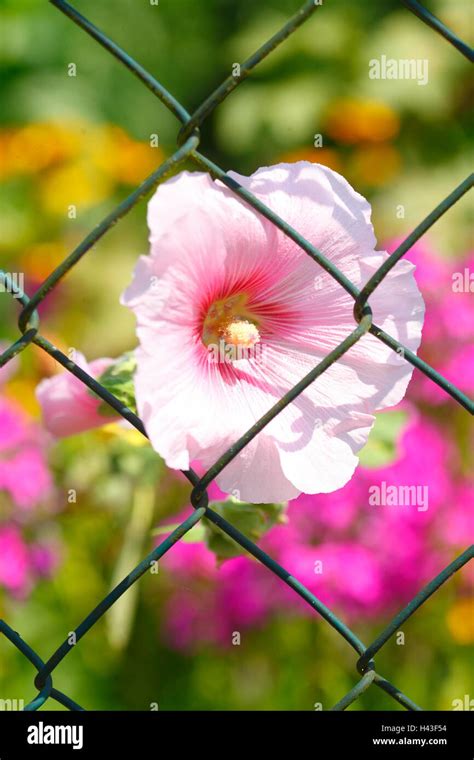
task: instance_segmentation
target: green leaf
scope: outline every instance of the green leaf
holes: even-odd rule
[[[273,525],[285,523],[287,519],[285,515],[286,504],[251,504],[238,501],[233,496],[224,502],[215,502],[210,504],[211,509],[233,524],[239,530],[254,541],[258,541]],[[224,533],[208,519],[204,518],[187,532],[181,540],[190,543],[205,542],[207,546],[216,556],[218,562],[245,554],[245,550],[231,538]],[[151,532],[153,536],[168,535],[179,526],[179,523],[160,525]]]
[[[257,541],[275,525],[285,523],[286,519],[285,512],[286,504],[271,503],[267,504],[252,504],[239,501],[231,496],[227,501],[212,503],[211,508],[253,541]],[[208,548],[215,553],[218,561],[223,561],[244,554],[245,550],[231,538],[225,534],[209,520],[204,519],[205,539]]]
[[[389,411],[381,413],[376,416],[376,420],[368,441],[359,454],[360,460],[360,464],[369,468],[374,468],[386,466],[395,460],[397,455],[397,443],[401,433],[408,419],[408,414],[403,411]]]
[[[133,352],[127,352],[119,358],[98,377],[98,381],[111,393],[119,399],[123,404],[136,414],[136,406],[134,384],[134,375],[136,368],[136,360]],[[116,413],[106,402],[102,402],[99,407],[98,412],[105,416],[116,416]]]
[[[180,540],[186,543],[194,543],[203,542],[205,539],[205,529],[203,523],[199,522],[190,529]],[[159,526],[150,533],[155,536],[167,535],[179,527],[180,523],[168,524]]]

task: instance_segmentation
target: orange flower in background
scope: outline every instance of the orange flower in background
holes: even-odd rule
[[[291,163],[299,161],[307,161],[324,165],[338,172],[342,172],[342,165],[339,157],[336,151],[331,148],[301,148],[283,154],[279,156],[278,161]]]
[[[447,626],[453,638],[458,642],[466,645],[474,642],[474,599],[468,598],[462,598],[454,603],[447,615]]]
[[[118,182],[126,184],[135,184],[141,181],[156,168],[157,168],[163,159],[163,152],[158,148],[153,148],[150,144],[134,140],[123,130],[114,126],[105,126],[101,131],[93,145],[92,157],[96,166],[113,179]]]
[[[109,195],[116,183],[134,185],[146,178],[163,160],[163,152],[145,142],[134,140],[122,129],[109,125],[97,125],[78,122],[48,123],[40,122],[17,128],[9,128],[0,132],[0,178],[5,179],[21,175],[34,175],[40,173],[40,196],[44,209],[53,214],[63,214],[68,205],[73,204],[79,207],[87,207],[99,203]]]
[[[67,255],[68,251],[63,243],[54,241],[37,243],[27,248],[20,257],[20,263],[21,271],[27,272],[30,277],[37,281],[43,281],[64,259]]]
[[[45,351],[38,349],[32,355],[32,373],[38,378],[45,376],[50,376],[62,370],[57,361]],[[69,356],[70,347],[64,336],[59,332],[54,331],[43,325],[41,332],[44,337],[61,351]]]
[[[71,159],[79,153],[82,139],[81,128],[79,124],[73,123],[35,123],[19,128],[4,130],[0,135],[0,157],[1,175],[6,178],[20,174],[26,174],[35,173],[57,164]]]
[[[334,101],[328,112],[324,124],[324,130],[333,140],[347,144],[354,144],[360,142],[382,142],[396,136],[399,131],[399,116],[387,105],[378,101],[350,99],[342,99]]]
[[[40,190],[41,199],[46,210],[54,214],[64,214],[67,206],[72,205],[82,208],[93,206],[105,200],[112,192],[116,184],[137,184],[158,167],[163,159],[163,152],[158,148],[152,148],[150,144],[134,140],[122,129],[109,125],[90,125],[82,128],[82,144],[80,152],[74,160],[51,169],[43,179]]]

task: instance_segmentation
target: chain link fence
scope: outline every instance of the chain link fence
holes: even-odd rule
[[[89,233],[49,276],[32,296],[28,297],[7,273],[0,271],[4,291],[9,292],[23,306],[18,322],[21,336],[0,355],[0,368],[31,344],[37,345],[81,381],[145,436],[143,424],[134,413],[40,334],[37,307],[92,247],[145,196],[187,160],[221,181],[246,203],[277,226],[335,279],[353,297],[355,329],[221,456],[201,478],[191,469],[184,473],[192,485],[191,502],[195,511],[130,572],[87,616],[46,662],[4,621],[0,619],[0,631],[32,664],[37,671],[34,683],[38,693],[25,707],[26,712],[36,710],[52,699],[71,710],[84,710],[67,695],[53,687],[53,672],[74,647],[118,599],[157,561],[162,557],[204,516],[286,584],[346,640],[358,656],[356,667],[359,677],[354,686],[332,709],[344,710],[371,686],[377,686],[408,710],[422,710],[408,696],[376,670],[374,657],[397,630],[455,573],[474,557],[474,545],[468,548],[429,583],[397,614],[374,641],[367,647],[353,631],[288,571],[232,525],[209,507],[206,488],[223,469],[264,427],[364,335],[371,333],[436,383],[469,413],[474,414],[474,402],[434,369],[373,323],[369,298],[386,275],[418,239],[472,187],[474,175],[470,176],[451,192],[411,233],[386,260],[360,291],[325,256],[275,213],[198,151],[201,125],[219,104],[248,77],[256,66],[318,11],[324,13],[322,0],[308,0],[282,28],[241,65],[239,76],[231,75],[219,86],[190,114],[163,85],[102,32],[64,0],[49,0],[52,4],[94,39],[133,73],[174,115],[181,124],[175,152]],[[403,4],[426,24],[441,35],[469,60],[473,60],[473,50],[419,3],[414,0],[402,0]]]

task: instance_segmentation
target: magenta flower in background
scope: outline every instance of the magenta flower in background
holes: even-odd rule
[[[38,542],[29,543],[25,540],[19,527],[12,522],[0,523],[0,587],[5,589],[13,596],[20,599],[25,598],[31,590],[35,582],[42,577],[50,577],[57,564],[58,558],[57,547],[50,543]]]
[[[135,385],[138,411],[153,445],[171,468],[187,469],[194,458],[207,467],[354,329],[353,298],[281,231],[207,174],[184,172],[160,186],[148,206],[151,253],[139,259],[133,282],[121,299],[136,315],[139,344]],[[358,463],[356,454],[366,442],[374,420],[373,412],[400,402],[412,373],[412,367],[370,334],[365,336],[276,418],[216,478],[223,491],[239,491],[241,500],[260,502],[282,501],[304,493],[332,492],[349,481]],[[300,232],[360,288],[388,256],[376,251],[369,204],[339,175],[324,166],[301,162],[260,169],[250,178],[229,174]],[[401,260],[370,298],[375,322],[414,351],[419,346],[424,306],[413,276],[413,265]]]
[[[286,526],[273,528],[261,544],[269,551],[276,551],[283,565],[297,576],[305,579],[309,588],[325,603],[336,606],[349,619],[358,613],[370,616],[404,603],[442,567],[441,559],[450,557],[450,546],[444,538],[443,524],[454,513],[461,514],[466,505],[453,505],[450,499],[454,485],[449,469],[451,446],[436,425],[415,414],[400,438],[396,460],[390,466],[371,469],[360,467],[351,482],[336,494],[304,495],[290,503],[288,512],[290,535],[285,535]],[[411,492],[414,503],[403,506],[384,503],[384,493],[391,487],[395,488],[399,502],[407,487],[422,488]],[[315,572],[316,561],[322,561],[322,572]],[[359,583],[352,584],[357,572],[360,577]],[[380,495],[380,499],[370,499],[374,493]]]
[[[449,520],[446,521],[444,537],[447,542],[456,546],[461,546],[465,543],[471,543],[474,539],[474,514],[473,510],[474,500],[474,481],[460,480],[459,484],[456,484],[453,490],[452,497],[453,501],[457,506]]]
[[[110,414],[101,414],[99,408],[103,402],[100,398],[94,396],[81,381],[68,371],[64,371],[54,376],[43,380],[37,385],[36,393],[42,412],[44,425],[48,431],[57,437],[64,437],[80,433],[92,428],[104,425],[114,420],[114,416]],[[108,358],[101,358],[88,363],[82,353],[76,352],[75,359],[76,364],[94,378],[99,377],[115,360]]]
[[[29,555],[27,546],[22,537],[20,530],[15,526],[11,524],[0,524],[0,585],[5,587],[14,594],[21,595],[27,591],[29,584]]]
[[[53,484],[47,461],[48,437],[18,403],[0,394],[0,587],[17,599],[24,599],[39,579],[50,576],[57,565],[59,556],[59,545],[57,541],[26,539],[24,533],[25,525],[35,537],[38,531],[38,509],[44,506],[50,509],[53,492]],[[0,382],[5,384],[17,368],[17,361],[7,364],[8,372],[0,371]]]
[[[451,260],[444,259],[423,239],[415,244],[406,254],[406,258],[416,265],[415,278],[423,294],[426,304],[425,322],[423,329],[423,342],[420,351],[421,357],[468,395],[472,395],[474,387],[474,305],[473,282],[471,278],[474,274],[474,254],[470,253],[461,259]],[[436,405],[449,402],[451,397],[422,373],[415,373],[414,380],[410,387],[411,397],[427,401]],[[388,250],[394,250],[401,241],[397,240],[388,244]]]
[[[173,579],[173,593],[166,603],[164,618],[164,633],[170,645],[179,649],[190,649],[198,647],[207,642],[223,645],[230,645],[233,631],[261,625],[267,621],[269,615],[276,610],[278,601],[274,580],[265,569],[246,557],[237,557],[225,562],[217,569],[215,556],[203,543],[189,544],[183,542],[173,547],[179,550],[168,554],[165,569]]]
[[[312,545],[304,542],[304,536],[300,536],[300,540],[282,550],[279,558],[284,567],[290,568],[293,574],[328,606],[343,611],[346,619],[352,619],[358,614],[373,616],[383,608],[384,594],[382,574],[378,565],[377,555],[356,541],[343,540]],[[294,604],[287,591],[285,600],[287,604]],[[301,600],[295,602],[303,609]]]
[[[456,476],[453,471],[454,447],[435,423],[413,411],[413,416],[400,438],[395,462],[385,467],[373,468],[360,467],[352,481],[336,495],[302,496],[290,504],[288,515],[294,532],[313,562],[325,555],[327,545],[352,547],[363,549],[365,561],[359,560],[359,568],[365,568],[375,603],[367,614],[374,615],[381,611],[392,610],[408,601],[452,556],[452,542],[446,539],[445,523],[461,519],[466,510],[466,502],[453,499],[456,486]],[[331,576],[327,577],[324,570],[311,576],[309,562],[305,577],[311,590],[328,603],[332,600],[343,613],[350,617],[358,611],[363,611],[367,594],[362,583],[354,585],[355,595],[352,600],[345,598],[344,585],[352,586],[352,570],[358,566],[357,555],[332,550],[328,569],[333,569],[335,582],[339,577],[340,584],[331,589]],[[266,544],[269,548],[281,544],[280,556],[291,570],[291,551],[297,552],[290,543],[285,546],[283,528],[277,526],[267,535]],[[391,488],[398,504],[391,504],[387,494]],[[462,549],[469,540],[468,533],[457,545]]]
[[[3,486],[10,494],[13,501],[19,508],[27,510],[32,508],[41,502],[45,502],[52,493],[52,481],[45,453],[43,449],[34,444],[26,446],[7,462],[9,463],[4,467],[0,466],[0,471],[5,470],[0,477],[3,481]]]
[[[31,510],[41,503],[46,501],[52,492],[52,481],[47,461],[47,450],[45,436],[39,427],[29,419],[23,409],[15,402],[0,396],[0,491],[5,491],[10,497],[15,505],[22,510]]]
[[[350,622],[359,618],[373,619],[382,614],[392,614],[403,605],[461,549],[474,538],[474,521],[472,517],[473,484],[456,473],[455,445],[437,425],[411,408],[411,417],[399,440],[396,460],[383,468],[360,467],[350,482],[334,494],[302,495],[289,503],[287,525],[275,526],[259,544],[323,601]],[[284,610],[292,610],[299,615],[313,615],[308,606],[252,558],[242,557],[228,560],[218,567],[212,552],[202,543],[188,544],[180,542],[163,559],[163,568],[170,578],[170,590],[165,619],[165,634],[171,645],[185,649],[194,648],[206,642],[230,645],[232,631],[257,626]],[[394,489],[400,503],[391,505],[385,495],[390,488]],[[403,504],[403,495],[410,487],[411,503]],[[221,498],[213,485],[209,495],[213,498]]]
[[[28,436],[28,427],[26,415],[18,403],[3,396],[0,396],[0,452],[4,452],[16,448],[19,444],[23,443]]]

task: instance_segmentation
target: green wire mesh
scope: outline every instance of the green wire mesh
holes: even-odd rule
[[[474,415],[474,402],[434,369],[373,323],[369,298],[390,270],[418,239],[473,186],[474,175],[470,175],[437,206],[387,259],[360,291],[326,257],[276,214],[197,150],[200,142],[199,127],[219,104],[247,77],[257,65],[321,7],[319,0],[308,0],[284,26],[241,65],[239,77],[230,76],[190,114],[159,82],[102,32],[64,0],[49,0],[60,10],[121,62],[170,110],[182,125],[178,134],[176,151],[166,160],[100,223],[86,237],[47,278],[30,299],[12,280],[10,275],[0,270],[0,280],[22,307],[18,322],[21,336],[0,355],[0,368],[32,343],[39,346],[105,401],[146,437],[144,426],[137,416],[39,333],[38,306],[64,277],[111,227],[124,216],[146,195],[188,159],[220,180],[246,203],[277,226],[335,279],[354,299],[354,330],[222,455],[200,479],[192,469],[183,472],[193,486],[190,499],[195,511],[130,572],[89,614],[74,631],[76,644],[132,585],[200,520],[206,517],[291,588],[342,636],[358,655],[356,666],[360,678],[332,709],[344,710],[374,683],[409,711],[422,709],[376,670],[373,658],[405,621],[456,572],[474,557],[474,545],[467,549],[419,592],[393,619],[370,645],[366,646],[349,627],[293,576],[253,542],[208,506],[207,487],[231,460],[283,409],[363,336],[369,332],[395,351],[432,380],[469,412]],[[70,635],[46,662],[4,621],[0,619],[0,631],[38,670],[34,682],[38,695],[24,707],[27,712],[36,710],[52,699],[71,710],[84,710],[67,695],[53,688],[52,673],[75,645]],[[415,0],[401,0],[407,7],[426,24],[441,35],[469,60],[473,60],[473,50]]]

